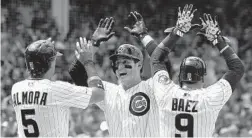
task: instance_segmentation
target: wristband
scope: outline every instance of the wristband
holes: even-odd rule
[[[182,37],[183,37],[184,33],[178,29],[176,28],[174,28],[174,33],[179,36]]]
[[[140,41],[142,39],[147,35],[149,35],[145,32],[144,32],[140,34],[139,35]]]
[[[215,41],[214,39],[212,43],[214,44],[212,45],[216,45],[218,43],[218,39],[216,37]]]
[[[222,53],[228,48],[230,47],[228,45],[226,46],[222,49],[221,48],[220,53]]]
[[[149,42],[153,41],[153,38],[151,36],[147,35],[145,35],[141,41],[145,48]]]
[[[89,87],[95,87],[99,88],[104,89],[103,83],[102,82],[100,78],[101,77],[95,76],[91,76],[93,77],[88,78],[87,82],[88,82]]]
[[[101,80],[99,76],[93,76],[89,78],[88,78],[87,82],[89,83],[91,81],[95,79]]]

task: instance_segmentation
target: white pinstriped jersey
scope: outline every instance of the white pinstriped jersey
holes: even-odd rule
[[[209,87],[196,90],[187,90],[183,89],[178,85],[174,83],[170,79],[167,71],[162,70],[157,72],[154,77],[157,81],[155,81],[155,93],[158,103],[160,111],[160,135],[164,137],[211,137],[215,129],[215,123],[218,116],[219,112],[223,106],[228,100],[232,94],[232,90],[229,82],[224,79],[221,79],[217,82]]]
[[[40,80],[25,80],[17,83],[13,85],[12,90],[12,97],[14,108],[16,113],[16,117],[18,125],[18,133],[19,137],[33,136],[34,137],[67,137],[69,129],[69,116],[70,112],[69,109],[70,107],[85,108],[88,106],[91,95],[91,88],[76,86],[66,82],[58,81],[52,81],[45,79]]]
[[[150,84],[153,81],[142,81],[137,85],[125,91],[122,86],[114,84],[107,82],[103,82],[104,87],[105,91],[105,100],[98,104],[104,111],[108,125],[108,128],[110,137],[154,137],[159,136],[159,117],[158,108],[153,92],[153,90]]]

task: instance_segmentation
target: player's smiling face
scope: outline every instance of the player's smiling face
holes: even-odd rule
[[[121,83],[130,83],[135,78],[140,75],[140,71],[141,67],[139,66],[139,62],[136,62],[132,59],[125,58],[123,57],[119,57],[115,62],[115,64],[116,68],[117,68],[115,72],[117,77]]]

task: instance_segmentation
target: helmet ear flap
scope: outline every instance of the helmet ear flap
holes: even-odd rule
[[[203,60],[199,58],[200,62],[201,61],[203,67],[202,70],[202,74],[203,72],[202,77],[202,82],[204,82],[204,76],[208,75],[207,74],[206,69],[206,64]]]
[[[201,58],[197,58],[201,61],[203,67],[202,70],[203,75],[202,73],[203,76],[207,75],[206,68],[206,64]]]
[[[183,73],[182,73],[184,65],[185,67],[185,62],[187,58],[184,58],[180,66],[179,79],[180,86],[182,87],[182,79]]]

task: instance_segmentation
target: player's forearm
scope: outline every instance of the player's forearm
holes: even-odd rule
[[[166,50],[166,51],[170,51],[174,50],[175,44],[179,39],[179,38],[183,36],[183,33],[176,28],[174,28],[172,32],[166,37],[164,38],[162,42],[157,46]]]
[[[85,62],[84,67],[87,73],[88,78],[87,83],[88,83],[88,87],[91,87],[92,89],[92,94],[89,104],[92,104],[100,102],[104,99],[104,87],[101,79],[98,75],[97,71],[96,71],[94,62],[92,61],[88,61],[90,62]]]
[[[229,82],[232,88],[232,90],[234,90],[236,85],[240,80],[242,77],[244,73],[244,66],[242,62],[235,52],[233,51],[231,47],[228,46],[228,45],[221,36],[218,36],[218,43],[216,45],[220,52],[223,56],[227,64],[229,70],[227,71],[223,77],[225,79]]]
[[[150,35],[145,35],[141,40],[141,41],[149,55],[150,56],[151,56],[157,46],[158,45]]]
[[[92,89],[92,94],[89,104],[92,104],[100,102],[104,99],[104,87],[101,79],[98,75],[97,71],[96,71],[94,62],[90,61],[91,62],[87,62],[84,66],[86,70],[88,75],[88,79],[87,84],[88,82],[88,87],[91,87]]]
[[[156,48],[153,53],[151,57],[152,71],[153,75],[157,72],[161,70],[167,70],[165,64],[165,59],[169,52],[161,48],[157,47]]]
[[[154,40],[150,35],[145,35],[141,40],[142,43],[145,47],[149,55],[150,56],[151,56],[157,46],[159,46],[161,48],[173,50],[176,42],[177,42],[179,38],[183,36],[183,33],[178,30],[179,29],[174,28],[172,32],[158,45],[157,44]]]
[[[98,74],[96,70],[95,69],[95,63],[93,61],[89,61],[83,64],[85,68],[85,69],[87,72],[88,78],[90,78],[94,76],[98,76]]]
[[[87,73],[84,67],[81,63],[81,62],[76,59],[71,65],[69,69],[69,73],[74,83],[78,86],[86,86],[86,87],[88,86],[87,81],[88,78]]]
[[[175,28],[158,46],[153,53],[151,57],[152,64],[153,68],[153,73],[155,74],[157,71],[162,70],[167,70],[167,68],[171,68],[168,66],[166,69],[165,63],[165,59],[168,55],[174,48],[175,44],[178,40],[179,38],[183,36],[184,35],[179,33],[182,33]]]
[[[100,77],[99,77],[97,72],[95,68],[95,63],[93,61],[88,61],[90,62],[86,62],[84,65],[86,72],[87,72],[88,80],[87,82],[89,87],[95,87],[103,89],[103,85],[101,80]]]

